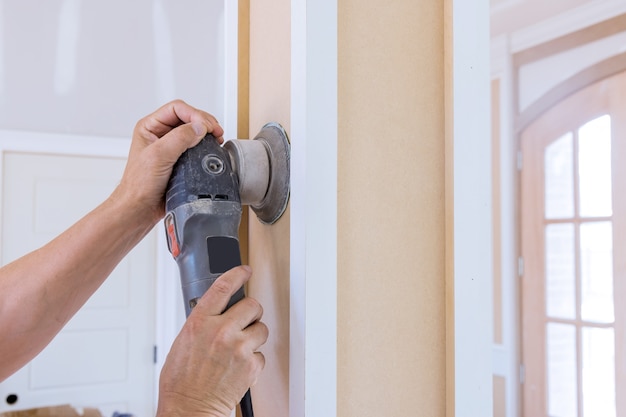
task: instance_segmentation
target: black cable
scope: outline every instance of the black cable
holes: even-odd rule
[[[240,403],[240,406],[242,417],[254,417],[254,412],[253,412],[251,395],[250,390],[248,390],[242,399]]]

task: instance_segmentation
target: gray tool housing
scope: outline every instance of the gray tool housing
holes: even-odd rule
[[[249,204],[263,224],[272,224],[279,219],[287,207],[289,196],[289,142],[284,129],[275,122],[265,126],[253,140],[229,140],[221,147],[213,136],[207,135],[197,146],[186,151],[175,164],[166,192],[166,214],[164,222],[169,249],[179,267],[185,309],[188,317],[197,302],[219,276],[228,270],[241,264],[238,234],[243,204]],[[227,308],[245,295],[241,288],[232,298]]]

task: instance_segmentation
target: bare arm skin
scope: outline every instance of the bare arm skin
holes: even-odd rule
[[[41,248],[0,269],[0,382],[19,369],[41,351],[102,283],[122,258],[145,236],[164,214],[163,195],[173,164],[186,149],[195,145],[208,131],[220,138],[224,132],[213,116],[192,107],[181,101],[175,101],[164,106],[138,122],[135,128],[126,169],[119,185],[109,198],[66,231]]]

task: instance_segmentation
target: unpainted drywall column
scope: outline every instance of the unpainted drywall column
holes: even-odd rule
[[[338,416],[422,415],[441,417],[445,412],[444,179],[444,137],[443,2],[439,0],[387,2],[339,0],[339,28],[338,267]],[[253,393],[258,415],[287,416],[288,394],[288,311],[289,234],[288,217],[270,228],[259,225],[253,217],[250,223],[250,258],[255,274],[249,290],[265,307],[265,321],[272,329],[271,339],[264,350],[269,363]],[[289,131],[289,11],[289,0],[256,0],[250,4],[250,136],[254,135],[265,121],[280,121]]]
[[[289,210],[272,226],[261,225],[251,210],[249,218],[249,262],[254,272],[248,288],[249,295],[260,301],[264,308],[263,320],[270,329],[270,338],[262,350],[266,358],[266,366],[258,382],[252,391],[256,416],[289,417],[289,265],[290,253]],[[248,2],[250,7],[249,70],[249,138],[254,137],[265,123],[272,121],[280,123],[289,133],[290,122],[290,0],[253,0]]]
[[[381,2],[370,0],[338,0],[339,58],[338,206],[338,416],[445,416],[446,398],[444,158],[444,41],[443,0]]]

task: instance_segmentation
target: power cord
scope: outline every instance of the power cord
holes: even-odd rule
[[[240,406],[242,417],[254,417],[254,415],[250,390],[248,390],[242,399],[240,403]]]

